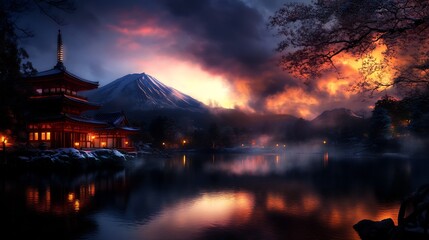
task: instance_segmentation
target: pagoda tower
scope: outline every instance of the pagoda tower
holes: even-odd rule
[[[38,73],[32,76],[26,78],[27,82],[33,89],[33,93],[30,99],[31,110],[28,128],[28,140],[35,145],[44,143],[49,147],[55,148],[62,147],[89,147],[89,142],[90,138],[87,134],[95,128],[99,128],[105,125],[105,123],[87,119],[80,116],[84,111],[97,109],[101,106],[90,102],[84,97],[79,95],[78,92],[98,88],[98,82],[89,81],[79,77],[67,71],[63,63],[63,48],[61,32],[59,29],[57,40],[57,63],[52,69]]]
[[[88,99],[80,95],[79,92],[98,88],[99,83],[87,80],[79,77],[69,72],[64,65],[63,61],[64,53],[61,32],[59,29],[57,39],[57,64],[51,69],[25,78],[28,84],[32,87],[33,93],[30,98],[31,111],[27,128],[29,143],[35,146],[45,146],[48,148],[62,148],[66,147],[83,148],[112,148],[129,149],[133,146],[128,136],[138,131],[137,128],[128,127],[128,121],[123,112],[117,113],[111,113],[108,117],[103,116],[98,119],[92,119],[81,116],[84,111],[99,109],[100,105],[88,101]]]

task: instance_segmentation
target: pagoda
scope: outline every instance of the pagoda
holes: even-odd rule
[[[100,105],[88,101],[88,99],[80,95],[79,92],[98,88],[99,83],[87,80],[70,73],[63,64],[63,46],[61,32],[59,29],[57,40],[57,64],[51,69],[25,78],[27,82],[31,87],[33,93],[30,97],[30,114],[27,127],[29,143],[35,146],[45,146],[49,148],[62,148],[66,147],[83,148],[111,148],[128,149],[132,147],[129,136],[139,130],[128,126],[128,121],[123,112],[119,113],[112,113],[109,119],[93,119],[82,116],[85,111],[98,109]]]

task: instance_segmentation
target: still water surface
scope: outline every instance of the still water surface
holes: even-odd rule
[[[361,219],[379,220],[392,217],[396,221],[400,201],[419,186],[429,182],[429,165],[425,159],[336,157],[327,153],[305,154],[220,154],[216,155],[178,154],[167,158],[151,157],[133,161],[124,171],[104,171],[81,174],[21,172],[17,173],[3,172],[0,179],[0,207],[2,220],[1,231],[2,239],[89,239],[93,240],[142,239],[273,239],[310,240],[360,239],[351,227]]]

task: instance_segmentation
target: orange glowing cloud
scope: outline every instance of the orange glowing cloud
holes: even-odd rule
[[[352,79],[351,81],[350,78],[344,79],[339,79],[335,76],[328,77],[328,75],[326,78],[322,79],[317,83],[317,87],[319,91],[328,93],[330,97],[335,98],[349,98],[351,94],[350,87],[352,83]]]
[[[391,82],[394,76],[393,66],[383,65],[383,53],[386,49],[385,45],[380,45],[369,55],[360,59],[348,54],[342,54],[336,57],[335,62],[339,73],[331,72],[326,72],[320,79],[315,80],[314,87],[307,91],[305,87],[285,87],[282,92],[269,96],[266,100],[266,107],[269,111],[286,114],[292,114],[304,118],[310,118],[314,117],[324,110],[352,101],[355,106],[359,105],[357,100],[358,96],[356,91],[353,87],[358,79],[364,78],[372,85],[379,83],[387,85]]]
[[[282,92],[273,96],[269,97],[266,101],[266,105],[268,109],[274,112],[285,114],[295,114],[300,117],[307,118],[314,114],[311,109],[315,107],[320,105],[319,99],[312,95],[306,92],[300,88],[287,88]]]
[[[351,88],[357,79],[361,79],[365,64],[373,62],[381,64],[386,47],[381,45],[369,56],[358,60],[350,54],[343,54],[336,56],[334,60],[341,74],[327,72],[310,87],[300,84],[298,79],[294,79],[290,76],[276,68],[273,58],[269,58],[270,63],[255,65],[257,69],[251,69],[227,55],[225,60],[217,62],[214,56],[221,58],[223,54],[214,54],[210,45],[215,43],[197,37],[193,38],[184,30],[180,28],[180,24],[167,24],[157,16],[138,10],[130,13],[120,13],[120,21],[107,25],[107,29],[116,33],[116,50],[121,57],[117,58],[116,68],[131,69],[135,72],[146,72],[166,84],[210,106],[230,108],[237,108],[253,112],[264,111],[282,114],[289,114],[308,119],[316,116],[325,110],[337,107],[352,107],[348,102],[355,101],[353,106],[363,108],[356,100],[355,93]],[[372,81],[387,83],[393,78],[390,67],[381,69],[366,69],[367,77]],[[141,21],[135,16],[146,16]]]
[[[356,83],[356,79],[360,79],[364,78],[367,83],[371,86],[375,86],[375,84],[381,84],[387,86],[386,89],[390,88],[389,84],[390,85],[393,81],[395,74],[395,67],[399,65],[401,61],[397,60],[389,59],[389,64],[384,60],[387,60],[384,54],[388,48],[383,44],[381,43],[371,52],[367,55],[357,59],[356,57],[345,53],[340,55],[336,57],[336,61],[339,63],[339,67],[343,69],[342,73],[346,78],[350,79],[350,84]]]

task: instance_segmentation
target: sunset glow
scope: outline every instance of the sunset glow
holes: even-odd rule
[[[165,208],[162,212],[142,226],[138,230],[140,236],[151,236],[155,239],[165,239],[173,235],[178,236],[182,239],[189,239],[197,232],[211,226],[228,226],[232,224],[239,224],[248,220],[252,212],[253,200],[253,196],[245,192],[229,193],[226,192],[222,193],[207,193],[189,201],[179,203],[173,206]],[[168,228],[167,232],[162,229]]]
[[[129,0],[2,0],[0,4],[0,169],[0,190],[3,239],[78,239],[109,240],[127,239],[174,240],[248,239],[279,240],[350,240],[418,238],[426,240],[429,220],[429,154],[429,0],[147,0],[143,1]]]
[[[310,87],[305,85],[298,79],[291,76],[285,71],[281,71],[277,64],[278,60],[273,49],[276,41],[271,38],[269,33],[257,28],[242,28],[242,35],[219,36],[221,30],[216,28],[219,23],[201,21],[199,13],[193,13],[186,19],[179,18],[173,13],[164,12],[158,13],[150,5],[146,8],[137,7],[129,9],[108,9],[109,15],[103,13],[100,19],[104,22],[92,23],[98,27],[96,33],[86,37],[87,44],[80,44],[78,40],[74,40],[72,36],[84,38],[87,33],[78,31],[74,25],[63,29],[63,41],[67,51],[64,61],[68,69],[87,79],[99,81],[101,86],[127,74],[144,72],[156,78],[162,82],[212,107],[237,108],[252,112],[269,112],[294,115],[309,119],[330,108],[342,107],[350,102],[350,107],[355,110],[366,109],[369,103],[359,103],[353,92],[349,91],[351,83],[359,77],[359,70],[362,65],[362,60],[358,61],[349,56],[339,56],[337,61],[342,72],[341,76],[331,73],[324,76]],[[35,65],[42,69],[50,67],[53,63],[43,54],[30,47],[29,51],[34,60]],[[255,18],[264,14],[250,4],[246,9],[254,19],[242,24],[256,24],[256,26],[264,26],[263,18]],[[35,40],[47,43],[50,35],[36,36]],[[381,46],[372,55],[378,58],[384,50]],[[218,15],[229,17],[229,13],[219,9]],[[386,81],[392,77],[384,72]],[[85,3],[89,8],[94,7],[91,3]],[[195,20],[191,25],[190,18]],[[90,56],[95,56],[92,61]],[[88,24],[88,28],[94,27]],[[53,35],[57,31],[52,30]]]
[[[167,57],[156,57],[155,61],[139,61],[137,58],[134,63],[135,69],[140,69],[144,72],[146,68],[150,72],[156,73],[156,78],[166,84],[197,99],[210,106],[219,106],[227,108],[233,108],[235,104],[234,97],[230,87],[226,79],[219,75],[213,75],[204,71],[198,66],[189,62]]]

